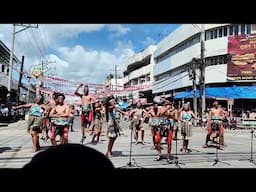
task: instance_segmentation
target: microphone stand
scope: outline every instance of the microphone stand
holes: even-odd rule
[[[254,133],[254,129],[253,126],[250,132],[251,134],[251,138],[250,153],[250,158],[248,159],[240,159],[240,161],[247,160],[249,160],[249,162],[255,165],[256,165],[256,164],[253,158],[253,141]]]

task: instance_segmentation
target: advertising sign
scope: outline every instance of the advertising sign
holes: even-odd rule
[[[245,35],[229,36],[228,39],[228,52],[229,56],[227,70],[227,76],[235,80],[255,80],[256,78],[256,34],[252,35]]]
[[[35,65],[31,67],[31,74],[34,78],[38,79],[36,78],[42,78],[43,77],[43,73],[42,66],[40,65]]]

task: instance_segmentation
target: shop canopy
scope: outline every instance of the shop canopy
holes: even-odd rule
[[[233,86],[231,87],[209,87],[205,89],[205,97],[208,98],[218,98],[237,99],[256,99],[256,86]],[[178,99],[193,98],[193,92],[192,90],[190,91],[186,91],[178,93],[174,98],[174,99]],[[196,90],[196,97],[199,98],[200,96],[199,90]]]

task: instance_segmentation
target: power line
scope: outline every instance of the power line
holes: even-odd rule
[[[40,60],[41,60],[41,56],[40,52],[36,51],[37,50],[38,50],[36,46],[34,41],[32,41],[32,37],[30,33],[29,34],[27,30],[25,33],[25,34],[27,38],[30,42],[31,44],[34,48],[34,50],[37,55],[39,59]]]
[[[47,46],[48,49],[50,46],[48,35],[48,33],[47,33],[45,28],[47,27],[45,25],[41,25],[41,27],[43,34],[44,34]]]
[[[39,32],[38,30],[39,34],[40,38],[41,37],[42,43],[42,47],[44,50],[46,56],[48,52],[48,46],[47,48],[45,37],[41,29],[41,27],[39,27]]]
[[[30,30],[29,33],[31,37],[34,41],[33,41],[35,44],[35,46],[38,50],[40,54],[42,60],[44,57],[44,55],[41,49],[38,45],[37,40],[34,39],[36,39],[34,35],[34,32],[33,34]]]

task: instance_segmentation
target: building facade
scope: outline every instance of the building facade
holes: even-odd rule
[[[10,53],[10,51],[8,47],[0,40],[0,102],[5,103],[8,90],[7,91],[8,85],[9,65]],[[17,94],[18,85],[18,81],[13,79],[12,81],[11,94],[11,99],[12,99],[16,98]],[[15,66],[19,65],[22,62],[14,55],[13,61],[14,65]]]
[[[153,53],[155,64],[153,70],[154,79],[153,94],[158,94],[171,93],[175,95],[176,92],[182,91],[191,88],[192,82],[189,78],[187,65],[190,63],[193,58],[200,58],[200,24],[192,25],[194,24],[185,24],[180,26],[177,30],[173,32],[159,43],[157,50]],[[226,85],[230,83],[227,77],[227,60],[228,36],[235,35],[256,33],[256,25],[252,24],[205,24],[205,80],[206,86],[222,85]],[[197,69],[197,76],[201,75]]]
[[[157,47],[154,45],[150,45],[150,46],[146,48],[142,51],[134,55],[128,59],[125,63],[124,80],[123,78],[124,87],[126,91],[126,96],[132,96],[133,99],[143,98],[147,98],[147,102],[151,102],[153,98],[152,97],[153,74],[153,67],[154,61],[153,56],[152,56]]]
[[[183,24],[159,43],[156,50],[153,54],[154,60],[153,74],[154,78],[153,90],[153,94],[158,95],[168,95],[172,97],[182,91],[192,90],[192,81],[189,77],[188,66],[193,58],[200,58],[201,48],[200,40],[202,25],[200,24]],[[256,24],[204,24],[204,28],[205,32],[204,36],[205,50],[204,54],[205,62],[205,87],[227,87],[235,85],[241,86],[245,85],[250,86],[255,85],[255,80],[245,80],[247,81],[232,80],[227,77],[228,59],[228,37],[244,34],[252,34],[256,33]],[[200,72],[197,68],[196,73],[196,78],[197,88],[199,88],[199,80]]]

